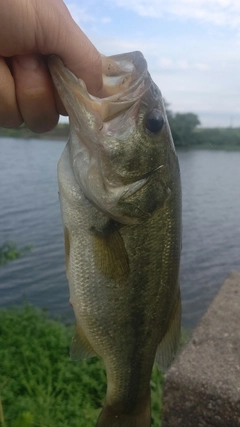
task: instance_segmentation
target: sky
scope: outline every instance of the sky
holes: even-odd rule
[[[202,126],[211,127],[240,126],[240,0],[64,0],[74,19],[101,53],[109,55],[139,50],[143,53],[148,63],[149,72],[169,104],[172,111],[181,113],[192,112],[198,115]]]

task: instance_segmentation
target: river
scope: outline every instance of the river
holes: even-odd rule
[[[71,308],[68,303],[68,287],[65,275],[64,256],[61,219],[58,198],[56,171],[57,162],[66,142],[58,141],[10,139],[1,138],[0,144],[0,245],[7,240],[15,241],[18,246],[32,244],[32,250],[23,257],[0,268],[0,307],[6,307],[28,301],[37,306],[47,308],[52,315],[72,321],[73,317]],[[181,168],[183,199],[183,244],[180,279],[182,292],[183,310],[183,327],[190,329],[196,325],[230,271],[240,269],[240,152],[201,150],[180,150],[178,154]]]

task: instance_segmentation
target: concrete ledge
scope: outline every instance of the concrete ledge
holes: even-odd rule
[[[176,359],[166,375],[163,398],[164,418],[162,427],[240,427],[240,272],[233,272],[226,280],[193,334],[190,341]]]

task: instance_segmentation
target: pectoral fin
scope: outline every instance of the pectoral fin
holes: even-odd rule
[[[74,361],[81,359],[86,359],[92,357],[97,356],[91,345],[87,339],[81,327],[77,325],[76,326],[74,336],[73,336],[71,345],[70,354],[71,359]]]
[[[129,271],[129,264],[128,255],[124,243],[123,239],[115,223],[111,220],[102,230],[92,229],[93,237],[93,247],[95,256],[96,264],[103,275],[109,278],[115,279],[115,280],[124,278],[128,275]]]
[[[181,328],[181,303],[180,290],[176,302],[175,309],[172,316],[169,327],[165,335],[158,346],[157,351],[155,358],[155,361],[160,371],[166,371],[170,365],[177,351],[179,344],[180,340]]]

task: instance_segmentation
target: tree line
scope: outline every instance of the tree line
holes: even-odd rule
[[[193,113],[174,113],[169,109],[169,105],[165,100],[166,111],[174,142],[176,147],[195,147],[218,148],[233,148],[240,149],[240,128],[227,127],[225,128],[206,128],[200,127],[201,123],[197,115]]]
[[[167,115],[173,138],[176,147],[184,147],[195,148],[200,147],[209,148],[240,149],[240,128],[227,127],[225,128],[203,128],[197,115],[191,112],[185,113],[173,112],[169,109],[169,105],[165,100]],[[43,134],[36,134],[31,131],[24,125],[17,129],[8,129],[0,128],[0,137],[8,137],[28,139],[35,138],[46,139],[67,140],[69,132],[69,123],[59,123],[57,127],[51,131]]]

